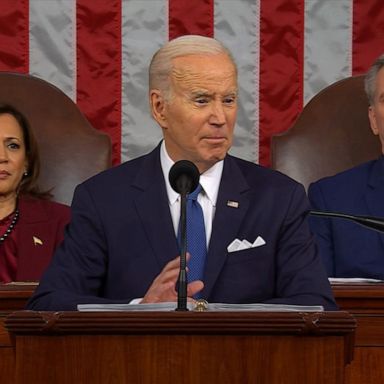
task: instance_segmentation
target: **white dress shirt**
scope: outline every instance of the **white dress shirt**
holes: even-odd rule
[[[206,235],[207,247],[208,250],[212,229],[212,225],[215,212],[218,193],[221,178],[223,169],[224,161],[219,161],[206,171],[200,175],[200,184],[202,187],[202,191],[198,196],[198,201],[201,206],[203,211]],[[172,189],[168,177],[170,169],[174,163],[174,162],[169,156],[166,150],[164,140],[161,145],[160,155],[161,165],[166,185],[167,195],[175,233],[176,237],[178,231],[180,215],[180,195]]]

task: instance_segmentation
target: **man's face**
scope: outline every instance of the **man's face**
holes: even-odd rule
[[[379,136],[381,143],[382,147],[382,151],[384,154],[384,68],[381,68],[378,73],[376,77],[375,86],[374,103],[369,108],[369,117],[371,128],[374,134]]]
[[[224,158],[232,143],[237,110],[237,86],[236,71],[234,65],[226,55],[219,54],[217,55],[192,55],[180,57],[173,60],[174,67],[171,76],[169,98],[165,101],[164,96],[160,91],[155,98],[157,102],[157,109],[158,113],[154,112],[154,116],[162,128],[167,152],[174,161],[185,159],[194,162],[201,173]]]

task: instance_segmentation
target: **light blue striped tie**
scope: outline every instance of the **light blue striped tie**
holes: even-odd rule
[[[201,185],[197,185],[199,186],[191,193],[187,195],[186,214],[187,250],[191,256],[188,265],[188,282],[196,280],[203,280],[204,269],[207,252],[204,219],[203,212],[201,207],[197,200],[198,195],[202,189]],[[180,227],[179,229],[179,246],[180,244]]]

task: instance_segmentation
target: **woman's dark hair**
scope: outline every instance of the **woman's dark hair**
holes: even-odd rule
[[[37,197],[37,198],[48,199],[52,197],[50,191],[41,191],[38,185],[38,179],[40,171],[40,160],[37,143],[28,121],[24,115],[14,107],[8,104],[4,104],[0,103],[0,115],[7,114],[12,115],[17,121],[21,128],[24,142],[25,145],[26,157],[28,164],[27,175],[24,175],[19,186],[19,195],[27,195]]]

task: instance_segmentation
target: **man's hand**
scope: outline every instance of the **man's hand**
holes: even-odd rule
[[[172,302],[177,301],[177,293],[175,287],[179,275],[180,265],[180,257],[177,257],[169,262],[163,269],[160,274],[156,277],[141,302],[142,303]],[[193,300],[192,296],[202,290],[204,286],[204,282],[197,280],[188,284],[187,291],[188,301]],[[190,257],[189,253],[187,253],[187,262]]]

